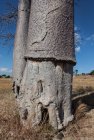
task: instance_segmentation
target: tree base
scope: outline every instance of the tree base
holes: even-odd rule
[[[70,64],[66,64],[62,62],[42,61],[37,61],[27,60],[27,62],[22,81],[21,82],[20,91],[17,97],[17,98],[19,109],[21,119],[21,123],[22,121],[23,125],[33,127],[41,123],[47,119],[49,119],[49,122],[51,126],[55,129],[62,129],[63,125],[67,125],[69,121],[71,121],[73,118],[71,112],[71,98],[72,80],[73,66]]]

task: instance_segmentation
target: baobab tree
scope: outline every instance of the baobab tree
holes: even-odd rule
[[[74,5],[73,0],[56,0],[58,1],[50,0],[19,0],[18,14],[18,18],[16,34],[15,38],[14,57],[13,75],[14,89],[17,98],[20,116],[22,124],[26,126],[32,127],[39,124],[43,122],[44,114],[48,112],[49,123],[53,128],[57,129],[61,129],[68,124],[68,122],[72,121],[73,117],[71,110],[71,105],[72,83],[73,67],[76,63],[75,59],[74,38],[74,33],[73,29],[74,24],[73,19],[73,11]]]

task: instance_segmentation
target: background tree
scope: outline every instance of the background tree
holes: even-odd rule
[[[77,77],[78,74],[78,70],[76,68],[75,73]]]
[[[94,75],[94,70],[93,70],[88,74],[93,75]]]

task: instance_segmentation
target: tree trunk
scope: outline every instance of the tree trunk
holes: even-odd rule
[[[70,121],[74,118],[73,117],[71,113],[71,94],[72,84],[71,86],[72,80],[72,68],[73,68],[71,64],[64,63],[60,62],[46,61],[37,61],[27,60],[26,69],[25,67],[24,76],[21,85],[20,94],[18,97],[18,101],[20,109],[20,113],[21,119],[23,124],[28,125],[35,126],[36,124],[40,124],[43,120],[44,122],[43,110],[47,110],[47,111],[49,115],[49,121],[52,126],[56,129],[61,129],[63,125],[67,125],[69,121]]]
[[[14,87],[15,91],[13,91],[17,94],[15,95],[19,94],[21,79],[22,81],[23,73],[25,68],[26,62],[24,58],[25,52],[26,50],[28,29],[29,22],[30,6],[30,0],[26,1],[28,0],[19,0],[18,15],[17,29],[16,30],[14,49],[13,60],[14,60],[13,67],[13,80],[15,88]]]
[[[71,112],[71,104],[72,84],[73,66],[75,63],[74,43],[73,26],[73,0],[56,0],[58,1],[50,0],[31,0],[31,9],[29,3],[25,3],[21,0],[20,1],[27,9],[30,8],[30,18],[27,10],[24,11],[24,6],[22,11],[19,10],[19,17],[16,36],[14,54],[14,80],[16,84],[16,93],[18,93],[17,99],[18,103],[21,120],[22,124],[25,126],[33,127],[34,126],[44,122],[48,119],[51,126],[56,129],[62,129],[62,127],[67,125],[69,121],[73,120],[73,116]],[[28,32],[28,37],[27,35]]]

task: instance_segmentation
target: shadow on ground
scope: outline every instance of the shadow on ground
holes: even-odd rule
[[[87,92],[89,93],[77,94],[73,94],[72,104],[73,112],[74,113],[75,113],[78,107],[83,104],[83,105],[87,107],[85,108],[89,108],[86,110],[88,111],[92,109],[94,109],[94,92]]]

